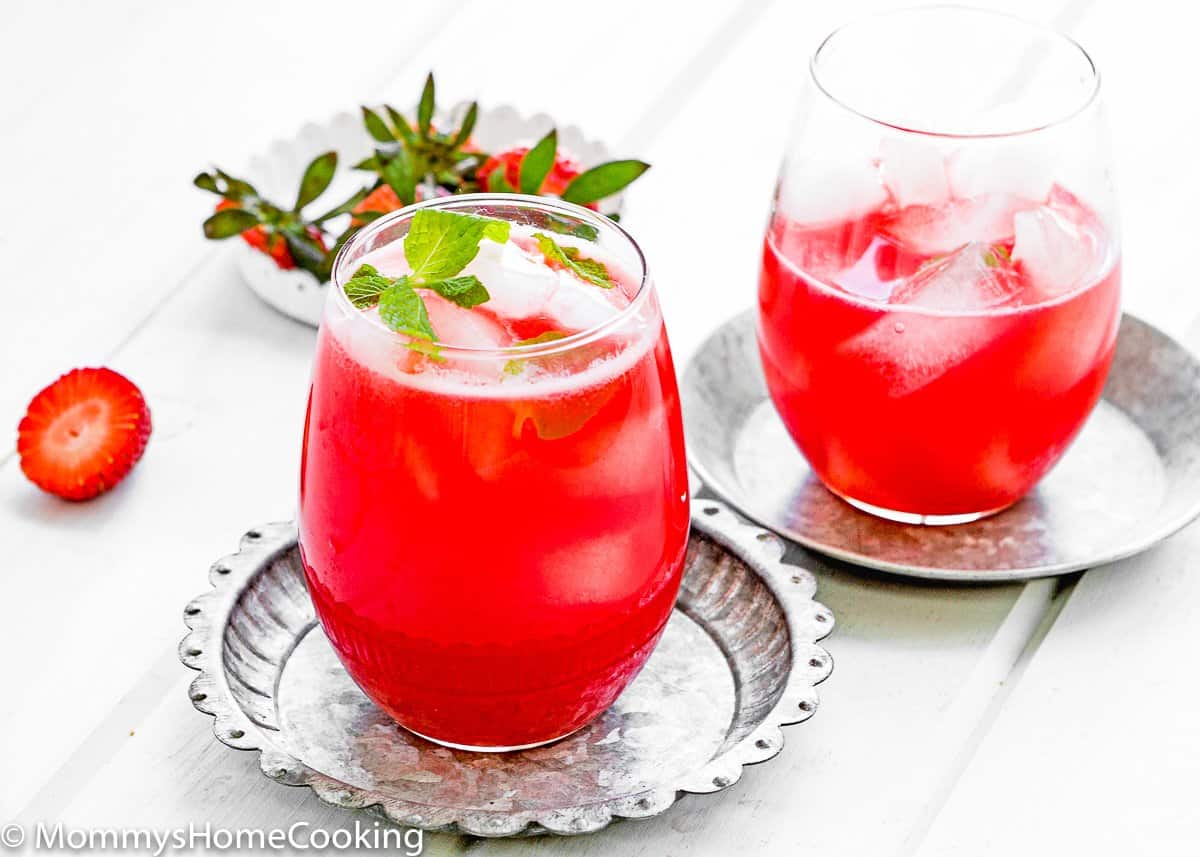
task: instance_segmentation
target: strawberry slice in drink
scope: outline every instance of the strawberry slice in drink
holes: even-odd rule
[[[902,396],[916,392],[972,356],[1009,329],[1010,319],[990,311],[1015,303],[1020,293],[1020,280],[1003,245],[972,242],[948,256],[930,262],[891,293],[888,310],[878,320],[841,346],[840,353],[871,365],[891,396]]]

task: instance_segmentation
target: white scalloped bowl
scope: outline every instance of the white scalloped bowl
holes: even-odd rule
[[[267,199],[285,200],[294,195],[305,166],[318,154],[332,149],[339,153],[339,171],[327,192],[311,207],[315,210],[329,207],[335,200],[344,199],[366,181],[366,174],[349,170],[349,166],[370,155],[373,145],[362,126],[360,115],[342,111],[323,123],[306,123],[292,139],[274,141],[265,153],[251,159],[247,177]],[[237,267],[249,288],[263,301],[286,316],[316,327],[321,317],[328,284],[319,282],[309,273],[300,269],[280,270],[269,257],[238,240],[236,254]],[[491,109],[481,107],[473,138],[484,151],[500,150],[533,143],[557,124],[545,113],[526,116],[507,105]],[[558,127],[559,147],[587,169],[612,157],[606,144],[588,138],[575,126]],[[449,111],[447,127],[455,127],[469,105],[463,101]],[[611,214],[621,210],[621,194],[605,200],[605,212]]]

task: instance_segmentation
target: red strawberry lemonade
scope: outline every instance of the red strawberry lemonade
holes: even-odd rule
[[[508,240],[480,239],[477,254],[451,279],[420,278],[420,270],[447,271],[409,243],[414,208],[384,217],[359,233],[342,253],[317,345],[302,462],[300,536],[309,589],[324,629],[347,670],[368,695],[407,729],[441,743],[471,749],[509,749],[549,742],[585,725],[610,705],[646,662],[671,612],[679,585],[689,524],[687,484],[677,389],[661,315],[632,240],[605,219],[564,203],[471,196],[439,201],[433,207],[512,222]],[[355,305],[346,294],[384,286],[391,277],[413,285],[434,336],[430,341],[396,332],[396,306],[415,307],[384,291],[374,306]],[[466,307],[461,283],[472,276],[486,289],[487,300]],[[421,328],[419,311],[403,324]]]
[[[779,206],[765,240],[759,292],[759,343],[768,388],[785,425],[817,475],[835,493],[866,510],[909,522],[944,523],[973,519],[1008,506],[1029,491],[1064,452],[1099,399],[1112,358],[1119,318],[1119,268],[1115,242],[1097,215],[1057,184],[1041,199],[998,193],[954,197],[936,204],[900,205],[894,195],[881,189],[875,207],[842,219],[800,223]]]

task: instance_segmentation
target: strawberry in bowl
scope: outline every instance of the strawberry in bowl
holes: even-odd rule
[[[599,210],[599,201],[616,195],[648,169],[650,165],[638,160],[607,161],[585,170],[572,157],[558,151],[557,129],[553,129],[532,147],[518,146],[490,156],[476,172],[476,181],[481,190],[551,196]]]

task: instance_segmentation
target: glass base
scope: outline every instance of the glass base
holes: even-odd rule
[[[536,748],[548,745],[564,739],[583,728],[583,725],[554,738],[526,744],[507,746],[476,746],[456,743],[439,739],[413,730],[403,724],[399,724],[406,730],[423,739],[447,748],[463,751],[483,753],[495,753],[512,752]]]
[[[849,504],[866,513],[897,523],[931,526],[946,526],[973,522],[1000,512],[1013,504],[1008,504],[985,511],[959,514],[941,515],[927,515],[891,510],[851,498],[834,490],[835,494]]]

